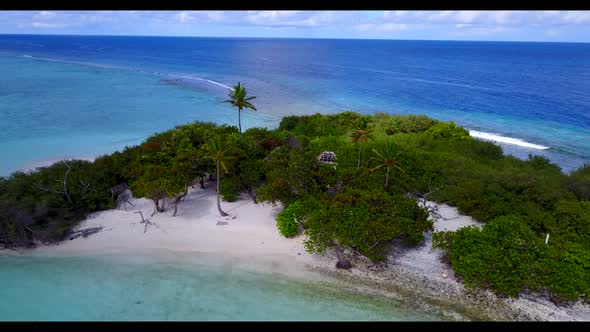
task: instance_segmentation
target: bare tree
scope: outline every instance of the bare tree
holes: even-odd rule
[[[432,216],[437,219],[441,219],[445,220],[445,218],[441,215],[439,211],[438,206],[429,206],[427,202],[430,195],[435,193],[444,188],[444,184],[436,188],[432,188],[432,178],[430,178],[428,185],[428,192],[424,192],[414,191],[407,196],[417,199],[419,206]]]
[[[37,188],[44,191],[51,192],[64,196],[71,205],[73,205],[73,202],[71,198],[70,193],[68,189],[68,176],[71,170],[71,167],[66,160],[62,160],[63,164],[67,167],[67,169],[64,175],[63,179],[55,179],[55,181],[60,183],[64,186],[62,190],[58,190],[45,186],[40,183],[36,185]],[[81,184],[85,185],[85,189],[88,190],[90,184],[86,184],[82,181]]]
[[[141,211],[137,211],[133,213],[139,213],[141,217],[142,221],[137,223],[143,224],[145,225],[144,228],[144,233],[146,233],[149,226],[153,226],[161,230],[162,230],[157,224],[152,222],[148,219],[145,219]]]

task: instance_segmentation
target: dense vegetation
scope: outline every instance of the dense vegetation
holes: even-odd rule
[[[468,286],[489,288],[501,294],[513,297],[526,289],[550,292],[557,299],[589,298],[590,288],[590,165],[567,175],[543,157],[532,156],[526,161],[502,154],[501,148],[491,143],[472,139],[466,130],[452,123],[439,122],[424,116],[374,114],[370,116],[345,112],[331,115],[290,116],[283,118],[277,130],[251,128],[242,133],[238,128],[207,123],[191,123],[150,137],[140,145],[98,158],[95,162],[71,161],[58,163],[29,174],[19,173],[0,179],[0,244],[6,247],[29,246],[36,240],[46,242],[59,241],[72,226],[92,212],[113,207],[116,202],[109,189],[118,183],[127,183],[135,195],[153,199],[155,213],[180,206],[190,187],[204,184],[211,173],[215,175],[219,196],[226,201],[237,200],[242,193],[257,202],[282,203],[286,210],[277,216],[277,227],[284,236],[293,236],[303,227],[307,250],[322,253],[328,248],[336,249],[341,267],[349,265],[345,249],[359,253],[376,262],[385,260],[394,238],[403,238],[408,245],[422,242],[424,232],[432,230],[432,223],[415,198],[420,197],[457,207],[460,211],[486,223],[483,228],[463,228],[456,232],[434,233],[434,244],[445,251],[447,261]],[[324,150],[336,153],[336,163],[323,163],[317,158]]]

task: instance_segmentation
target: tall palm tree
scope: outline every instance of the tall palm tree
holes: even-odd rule
[[[358,145],[358,149],[357,168],[358,169],[360,168],[361,154],[362,143],[367,143],[368,139],[372,139],[370,127],[369,128],[370,122],[369,117],[363,116],[356,121],[352,123],[354,127],[350,134],[351,139],[353,143]]]
[[[220,187],[221,169],[228,173],[226,162],[232,158],[226,154],[232,147],[225,148],[220,140],[211,139],[205,146],[205,149],[210,158],[214,159],[216,166],[216,175],[217,181],[216,185],[217,195],[217,206],[219,213],[223,216],[228,216],[228,214],[221,209],[220,202]]]
[[[395,168],[404,173],[404,170],[398,166],[399,162],[397,158],[399,152],[396,153],[395,145],[392,141],[387,141],[384,145],[380,152],[376,149],[371,149],[374,155],[371,159],[375,160],[380,163],[370,171],[372,172],[382,167],[386,167],[385,190],[387,190],[389,179],[390,169]]]
[[[239,81],[238,84],[233,87],[233,90],[230,90],[228,95],[230,99],[224,101],[231,103],[231,105],[238,108],[238,118],[239,132],[241,135],[241,110],[244,108],[249,108],[256,111],[256,107],[249,102],[249,101],[256,98],[255,96],[247,96],[246,88],[241,85]]]

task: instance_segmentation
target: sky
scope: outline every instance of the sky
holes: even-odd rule
[[[0,11],[0,34],[62,34],[85,35],[144,35],[167,36],[315,38],[392,39],[427,40],[534,41],[569,42],[590,42],[590,11]]]

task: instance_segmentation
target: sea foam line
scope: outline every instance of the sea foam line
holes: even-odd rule
[[[520,139],[516,138],[507,137],[491,133],[482,132],[471,130],[469,130],[470,135],[473,137],[485,140],[504,143],[524,147],[535,149],[544,150],[549,149],[549,147],[541,145],[530,143]]]
[[[31,58],[37,60],[70,64],[94,67],[105,69],[111,69],[128,71],[139,72],[144,74],[161,75],[166,75],[180,78],[198,80],[205,81],[210,83],[233,91],[233,88],[218,82],[211,80],[203,78],[185,75],[171,74],[167,74],[155,71],[150,71],[134,68],[128,67],[124,67],[85,62],[73,61],[51,58],[33,56],[26,54],[20,56],[27,58]]]
[[[197,80],[206,81],[212,84],[231,90],[233,90],[234,89],[230,87],[221,83],[211,80],[203,78],[185,75],[183,75],[171,74],[170,76],[182,78],[189,79]]]

